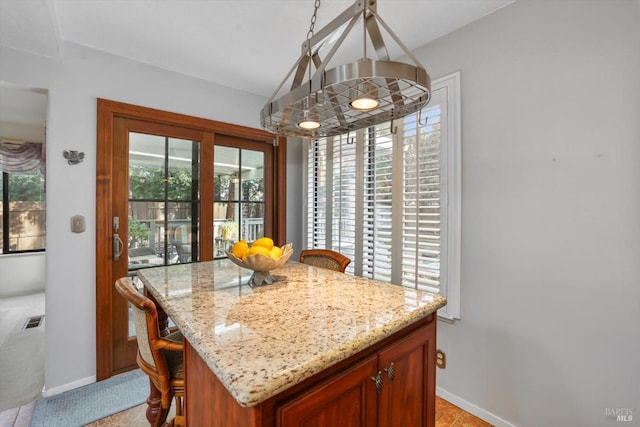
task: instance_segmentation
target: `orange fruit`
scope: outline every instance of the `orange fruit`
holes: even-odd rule
[[[247,257],[258,254],[261,254],[265,256],[270,257],[270,250],[269,250],[264,247],[260,246],[256,246],[254,245],[247,251],[246,256]]]
[[[234,244],[231,250],[231,253],[235,256],[240,259],[243,259],[249,249],[248,243],[244,239],[239,241]]]
[[[252,247],[257,246],[266,248],[269,252],[274,246],[274,243],[272,239],[268,237],[263,237],[253,242]]]
[[[281,248],[277,246],[273,246],[273,247],[270,252],[270,254],[271,258],[276,259],[278,259],[281,255],[282,257],[282,252]]]

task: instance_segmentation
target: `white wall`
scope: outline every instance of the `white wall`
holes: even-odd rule
[[[448,369],[438,371],[439,391],[498,423],[502,419],[517,426],[599,426],[615,424],[604,416],[606,408],[635,408],[634,423],[640,420],[640,370],[637,363],[640,346],[640,114],[639,3],[635,0],[569,1],[557,2],[530,0],[517,2],[416,52],[434,78],[460,69],[462,73],[463,181],[462,321],[452,325],[440,323],[438,346],[448,353]],[[258,113],[265,99],[117,58],[64,45],[65,60],[53,62],[0,47],[0,80],[50,89],[47,161],[47,388],[55,390],[88,381],[95,375],[95,180],[96,96],[258,128]],[[295,230],[295,215],[301,215],[300,170],[290,156],[288,175],[289,188],[296,196],[288,198],[288,230]],[[60,154],[66,149],[84,150],[87,159],[78,166],[68,166]],[[68,219],[77,213],[87,216],[87,233],[71,234]],[[291,142],[289,153],[303,153]]]
[[[501,425],[540,426],[603,426],[620,424],[605,415],[608,408],[625,408],[634,410],[632,425],[640,425],[640,141],[640,2],[623,0],[593,1],[527,1],[517,2],[462,29],[421,48],[415,53],[434,78],[461,70],[463,140],[462,239],[462,320],[455,324],[439,323],[438,347],[447,353],[447,370],[438,370],[437,384],[441,394]]]
[[[35,293],[44,292],[45,288],[45,275],[46,255],[43,251],[36,253],[12,254],[7,254],[0,256],[0,298],[4,298]]]
[[[259,128],[259,112],[265,102],[264,98],[101,53],[65,44],[63,61],[52,61],[6,48],[0,48],[0,80],[49,89],[49,107],[47,127],[47,252],[46,285],[47,324],[46,339],[47,350],[45,387],[53,393],[95,380],[95,240],[96,106],[97,97]],[[75,166],[68,165],[62,155],[63,150],[85,151],[85,162]],[[80,234],[70,232],[70,217],[77,214],[86,216],[87,232]]]

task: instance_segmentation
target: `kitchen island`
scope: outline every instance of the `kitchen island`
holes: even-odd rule
[[[252,272],[225,260],[176,265],[139,270],[138,274],[148,292],[175,323],[185,337],[186,419],[190,426],[281,426],[347,425],[434,426],[436,310],[446,304],[445,298],[429,293],[292,262],[272,272],[277,281],[270,285],[252,288],[247,285]]]

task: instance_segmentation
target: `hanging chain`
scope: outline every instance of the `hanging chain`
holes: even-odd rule
[[[311,47],[311,41],[310,41],[314,34],[314,29],[317,17],[317,13],[320,6],[320,0],[315,0],[314,7],[314,11],[310,22],[310,26],[309,30],[307,34],[307,42],[308,62],[309,60],[308,67],[309,85],[311,85],[312,56]],[[309,86],[309,90],[311,93],[311,86]]]
[[[314,6],[314,11],[312,17],[311,16],[310,28],[307,35],[307,41],[309,45],[309,51],[310,49],[310,39],[313,37],[314,33],[314,29],[317,17],[317,13],[320,6],[320,0],[316,0]]]

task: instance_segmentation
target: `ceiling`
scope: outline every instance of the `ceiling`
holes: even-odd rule
[[[64,58],[65,46],[72,44],[85,46],[226,86],[269,97],[295,63],[308,33],[314,0],[33,0],[0,0],[0,44],[55,59]],[[380,0],[376,11],[410,50],[449,33],[510,3],[515,0]],[[353,4],[353,0],[322,0],[315,25],[316,32]],[[362,55],[362,39],[348,45],[348,39],[340,52],[353,52],[348,62],[352,62]],[[392,58],[401,54],[401,48],[386,40]]]

